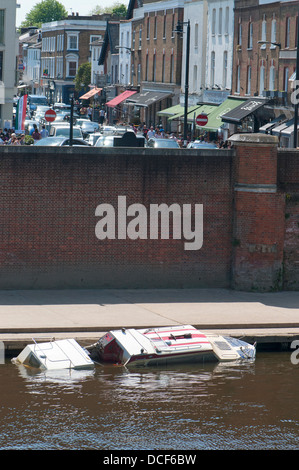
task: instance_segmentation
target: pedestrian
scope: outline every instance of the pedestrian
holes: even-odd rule
[[[147,133],[147,137],[148,139],[153,137],[155,136],[155,132],[153,126],[151,126]]]
[[[43,138],[48,137],[49,135],[49,133],[45,126],[46,125],[42,125],[42,129],[40,133],[42,139]]]
[[[38,130],[37,127],[36,128],[32,134],[33,139],[36,141],[41,139],[41,135]]]

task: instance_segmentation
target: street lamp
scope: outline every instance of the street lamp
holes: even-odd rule
[[[297,21],[297,43],[296,64],[296,71],[295,82],[296,94],[294,104],[294,148],[297,148],[297,133],[298,113],[298,100],[297,95],[299,84],[299,24]],[[299,11],[298,14],[299,16]]]
[[[259,40],[257,43],[260,44],[270,44],[276,46],[280,47],[278,48],[281,49],[281,43],[278,43],[270,41]]]
[[[190,44],[190,21],[184,22],[179,20],[176,27],[175,33],[183,35],[183,25],[187,25],[186,49],[186,60],[185,83],[185,92],[184,115],[184,145],[186,148],[187,144],[187,133],[188,125],[187,121],[188,109],[188,103],[189,81],[189,66]]]

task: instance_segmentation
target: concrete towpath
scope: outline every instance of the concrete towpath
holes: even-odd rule
[[[248,293],[224,289],[161,289],[137,290],[99,289],[87,290],[10,290],[0,291],[0,341],[3,341],[8,349],[20,349],[33,340],[48,340],[52,338],[73,337],[83,344],[94,342],[106,331],[123,327],[141,328],[146,327],[169,326],[180,324],[190,324],[204,331],[226,332],[226,333],[247,338],[266,338],[266,341],[288,341],[299,336],[299,292]]]

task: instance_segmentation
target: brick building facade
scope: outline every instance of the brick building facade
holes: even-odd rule
[[[290,104],[290,97],[292,90],[290,79],[296,68],[297,26],[298,20],[298,1],[282,2],[276,2],[259,5],[258,0],[236,0],[235,5],[234,46],[232,93],[244,96],[261,96],[278,99],[285,104]]]
[[[69,103],[70,95],[74,93],[74,79],[79,67],[83,64],[91,60],[91,42],[100,39],[104,36],[106,27],[106,21],[96,16],[88,17],[73,16],[69,16],[67,20],[53,22],[42,25],[41,73],[41,77],[44,93],[48,95],[52,102],[59,101]]]

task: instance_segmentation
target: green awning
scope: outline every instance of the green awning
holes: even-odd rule
[[[182,106],[178,104],[178,105],[173,106],[160,111],[156,113],[158,116],[165,117],[170,117],[175,115],[181,112]]]
[[[226,100],[215,109],[208,115],[208,123],[204,126],[200,126],[196,125],[197,128],[213,131],[216,131],[222,126],[223,122],[221,118],[222,116],[235,108],[246,101],[246,99],[242,100],[230,98],[227,98]]]
[[[193,111],[191,116],[190,114],[188,117],[188,123],[193,122],[194,118],[195,118],[200,114],[207,114],[208,116],[218,108],[218,105],[200,105],[199,108],[196,109],[194,113]]]
[[[170,121],[184,117],[184,111],[185,113],[184,107],[179,105],[180,107],[180,111],[176,113],[178,114],[173,115],[167,119]],[[197,110],[202,106],[198,105],[193,105],[195,106],[188,107],[188,111],[187,112],[188,114],[193,112],[193,111]]]

